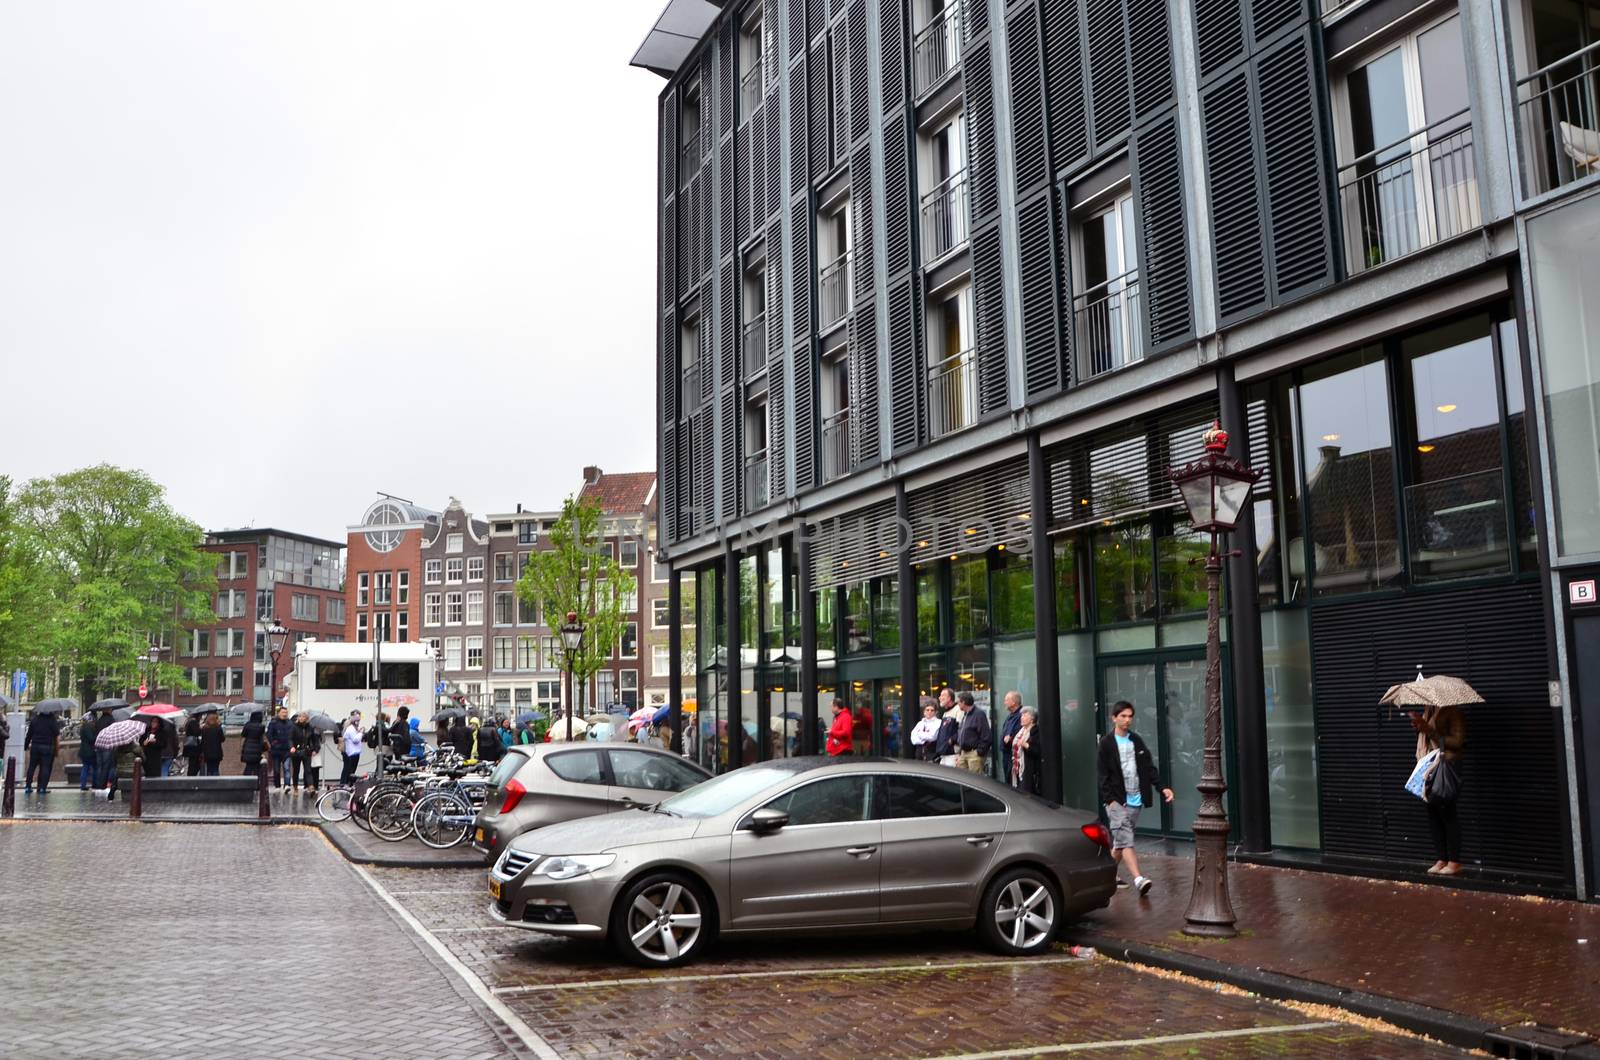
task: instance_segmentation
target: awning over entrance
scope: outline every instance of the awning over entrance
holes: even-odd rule
[[[669,0],[666,7],[631,60],[630,65],[646,68],[669,78],[679,68],[714,21],[722,5],[708,0]]]

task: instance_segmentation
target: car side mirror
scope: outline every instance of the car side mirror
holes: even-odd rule
[[[751,816],[750,821],[751,830],[758,834],[768,834],[778,831],[787,825],[789,821],[789,815],[785,811],[769,807],[765,807],[755,811]]]

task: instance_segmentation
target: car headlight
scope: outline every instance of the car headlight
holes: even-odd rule
[[[608,867],[615,861],[616,854],[598,854],[592,855],[555,856],[545,858],[534,869],[532,875],[541,876],[558,881],[567,880]]]

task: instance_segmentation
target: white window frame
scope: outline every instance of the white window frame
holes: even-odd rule
[[[484,592],[479,590],[465,592],[465,623],[469,625],[480,626],[484,624]]]
[[[496,552],[494,558],[494,579],[496,583],[510,584],[516,581],[516,552]]]
[[[442,626],[443,612],[443,595],[439,593],[425,593],[424,598],[424,626]]]
[[[517,609],[517,601],[516,594],[508,590],[497,590],[494,594],[494,613],[493,625],[497,627],[507,627],[516,625]],[[502,616],[502,601],[508,602],[507,613],[503,620]]]
[[[459,592],[446,593],[445,604],[445,626],[459,626],[463,624],[465,606],[463,593]]]
[[[656,643],[651,645],[651,675],[657,677],[670,676],[670,645]]]
[[[665,597],[657,597],[652,599],[651,629],[670,629],[670,599]]]
[[[392,604],[393,571],[379,571],[374,573],[372,584],[372,601],[374,606],[386,606]]]
[[[369,617],[367,611],[359,611],[356,617],[356,633],[358,642],[363,643],[368,642]]]
[[[397,572],[396,579],[396,604],[401,605],[409,605],[409,571],[402,570]]]
[[[464,535],[460,532],[447,534],[446,539],[446,554],[458,554],[463,552],[464,548]]]
[[[494,670],[503,672],[515,670],[516,646],[515,638],[511,636],[495,636],[493,641],[494,645]]]
[[[347,612],[344,599],[339,597],[330,597],[327,601],[327,606],[325,612],[325,620],[326,624],[343,626],[346,621]]]
[[[516,638],[515,650],[516,654],[516,669],[521,670],[539,670],[539,661],[537,641],[537,637],[530,634],[519,634]]]
[[[359,609],[370,606],[370,575],[364,571],[358,574],[357,582],[356,605]]]
[[[442,561],[438,559],[429,559],[424,561],[424,583],[430,585],[442,584]]]
[[[624,659],[639,659],[640,632],[639,623],[635,621],[624,622],[624,630],[618,641],[617,650],[618,657]],[[633,649],[631,653],[626,653],[623,648],[628,639],[627,635],[630,628],[633,634]]]
[[[639,680],[639,671],[635,669],[620,669],[618,673],[618,680],[617,691],[618,701],[632,709],[637,709],[639,700],[640,687]],[[632,699],[628,699],[631,693]]]
[[[479,670],[484,668],[484,638],[480,636],[470,636],[465,638],[465,669],[472,670]]]
[[[630,534],[625,534],[619,542],[619,548],[618,552],[620,565],[626,568],[637,568],[639,561],[639,538]],[[631,561],[628,557],[631,551],[632,556]]]
[[[480,583],[485,581],[486,556],[478,555],[466,557],[466,581],[470,583]]]
[[[463,669],[462,662],[463,641],[461,637],[444,637],[444,670],[449,671],[459,671]]]
[[[450,585],[462,584],[464,580],[464,558],[449,558],[445,564],[445,584]]]
[[[402,608],[395,613],[395,640],[400,643],[405,643],[409,641],[409,610]]]

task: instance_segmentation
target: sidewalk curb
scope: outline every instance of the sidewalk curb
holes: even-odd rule
[[[17,816],[0,819],[0,823],[84,823],[185,824],[250,825],[266,826],[313,825],[319,823],[316,818],[294,817],[276,817],[264,820],[256,816],[220,817],[181,817],[147,816],[132,818],[125,815],[118,816],[78,814],[63,814],[44,816]]]
[[[1163,969],[1232,985],[1269,998],[1326,1005],[1384,1021],[1450,1045],[1468,1049],[1485,1049],[1485,1036],[1502,1025],[1429,1006],[1342,987],[1264,969],[1241,966],[1165,948],[1129,942],[1092,931],[1067,932],[1070,942],[1092,946],[1104,955],[1120,961]]]
[[[466,868],[487,870],[487,865],[481,856],[467,856],[447,858],[427,859],[406,856],[398,851],[405,848],[396,843],[397,853],[393,855],[372,855],[365,852],[348,838],[344,833],[329,822],[315,820],[309,823],[319,826],[323,834],[348,861],[354,864],[391,868],[426,869],[457,869]]]

